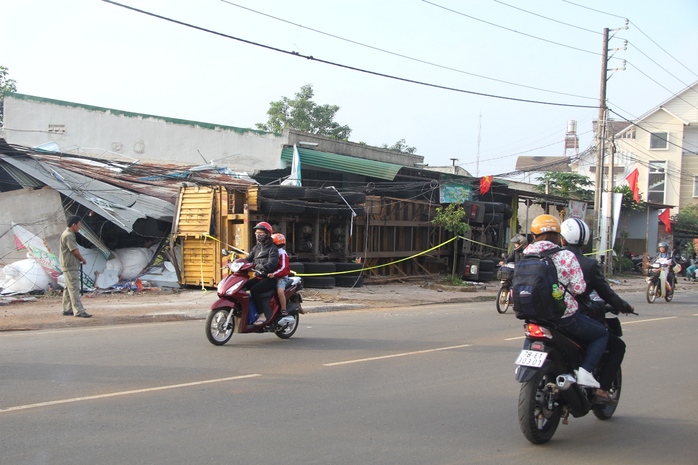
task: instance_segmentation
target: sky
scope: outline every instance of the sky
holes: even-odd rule
[[[524,2],[515,0],[119,0],[122,4],[199,27],[194,29],[98,0],[1,0],[0,65],[7,67],[19,93],[133,112],[247,128],[266,122],[269,103],[296,94],[304,84],[313,84],[315,103],[340,106],[334,121],[353,129],[348,140],[378,146],[404,139],[431,166],[458,164],[475,176],[513,173],[518,156],[567,156],[563,145],[568,120],[576,120],[581,152],[593,144],[592,123],[598,116],[603,28],[611,28],[610,48],[621,48],[627,39],[627,50],[612,51],[608,69],[626,69],[608,72],[607,97],[609,108],[630,120],[642,115],[698,80],[698,3],[694,0],[541,0]]]

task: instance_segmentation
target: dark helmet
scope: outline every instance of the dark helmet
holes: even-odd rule
[[[667,249],[668,251],[668,243],[663,241],[658,244],[658,248],[662,248],[663,247]]]
[[[263,230],[267,231],[267,232],[270,236],[273,232],[272,228],[270,224],[266,222],[259,222],[258,224],[254,226],[253,230]]]
[[[517,235],[513,237],[510,241],[510,243],[514,243],[518,250],[518,248],[525,248],[528,244],[528,242],[525,236],[521,234],[517,234]]]

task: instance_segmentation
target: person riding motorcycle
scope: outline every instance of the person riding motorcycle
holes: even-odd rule
[[[576,379],[578,385],[599,388],[599,382],[593,377],[592,372],[603,355],[608,339],[608,332],[605,326],[597,321],[579,312],[579,305],[573,296],[586,292],[586,286],[583,273],[575,254],[568,250],[561,250],[549,256],[555,266],[559,282],[566,291],[563,298],[566,308],[564,313],[557,323],[560,328],[574,336],[578,340],[586,344],[585,357],[582,364],[577,371]],[[534,242],[526,247],[523,255],[536,254],[558,247],[560,243],[560,222],[551,215],[545,214],[537,217],[532,221],[531,232],[534,236]]]
[[[661,265],[668,265],[667,282],[671,289],[668,289],[669,293],[673,289],[675,282],[675,276],[673,268],[676,264],[675,259],[669,251],[667,242],[662,241],[658,245],[659,252],[655,258],[653,263],[657,263]]]
[[[519,261],[521,257],[523,251],[528,244],[528,242],[525,236],[521,234],[518,234],[509,241],[515,246],[512,250],[498,265],[503,265],[507,263],[514,263]]]
[[[250,279],[244,287],[250,291],[251,297],[259,313],[262,310],[267,321],[271,318],[273,312],[269,304],[269,300],[261,297],[264,292],[275,289],[277,284],[277,280],[267,276],[278,268],[279,260],[279,252],[271,237],[273,232],[271,225],[266,222],[260,222],[252,228],[254,229],[256,244],[245,258],[246,261],[255,263],[255,271],[257,275],[256,279]],[[264,323],[264,320],[256,322],[257,323]]]
[[[582,248],[589,243],[590,231],[586,223],[579,219],[571,218],[564,221],[561,225],[561,236],[563,248],[574,253],[581,267],[587,287],[583,293],[575,296],[582,313],[606,325],[605,311],[605,303],[609,304],[616,312],[627,313],[633,313],[634,309],[630,304],[622,299],[613,291],[604,277],[602,269],[598,261],[583,254]],[[600,386],[595,393],[594,402],[615,404],[615,400],[609,397],[608,391],[611,387],[625,354],[626,344],[610,330],[605,352],[600,361],[599,382]],[[591,299],[591,294],[595,291],[604,302]]]

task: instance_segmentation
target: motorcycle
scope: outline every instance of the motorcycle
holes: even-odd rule
[[[519,425],[525,437],[533,444],[543,444],[551,439],[556,431],[561,420],[567,426],[570,413],[575,418],[581,417],[592,411],[599,420],[609,420],[615,412],[621,394],[622,382],[622,374],[620,367],[608,394],[614,403],[592,404],[595,389],[578,385],[573,370],[580,366],[584,358],[583,347],[551,322],[528,320],[524,325],[526,338],[523,349],[516,360],[515,378],[521,385],[518,406]],[[618,318],[607,314],[606,320],[609,330],[620,337],[622,332]],[[607,311],[615,313],[611,306],[606,306]],[[598,368],[593,374],[598,380]]]
[[[671,260],[659,263],[653,263],[648,270],[648,275],[646,279],[648,284],[646,293],[647,303],[653,303],[657,297],[663,297],[668,303],[673,299],[674,289],[676,282],[676,278],[674,274],[672,282],[668,283],[669,279],[669,268],[671,265]],[[669,285],[670,290],[667,290],[667,282]],[[676,265],[675,269],[680,266],[681,265]]]
[[[282,316],[276,288],[261,294],[262,298],[270,299],[270,306],[273,311],[272,316],[262,324],[255,324],[258,314],[249,293],[244,288],[246,283],[251,279],[255,279],[256,275],[253,264],[242,259],[236,259],[225,264],[230,273],[218,283],[217,290],[218,299],[211,306],[205,323],[207,340],[215,345],[222,345],[228,342],[234,333],[259,333],[272,332],[282,339],[288,339],[296,332],[299,322],[299,313],[303,313],[301,305],[303,297],[298,293],[303,289],[301,277],[289,277],[289,282],[284,293],[287,300],[287,314]]]
[[[500,268],[497,274],[497,279],[500,280],[500,289],[497,296],[496,303],[496,308],[499,314],[506,313],[512,303],[511,288],[515,264],[511,262],[500,267]]]

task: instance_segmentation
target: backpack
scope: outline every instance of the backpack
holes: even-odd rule
[[[562,250],[560,247],[544,251],[538,254],[524,254],[520,261],[516,263],[512,284],[514,310],[518,319],[541,319],[551,321],[559,320],[565,312],[564,295],[567,290],[565,286],[561,285],[558,281],[556,268],[550,256]],[[554,299],[552,293],[554,284],[563,291],[562,300]]]

